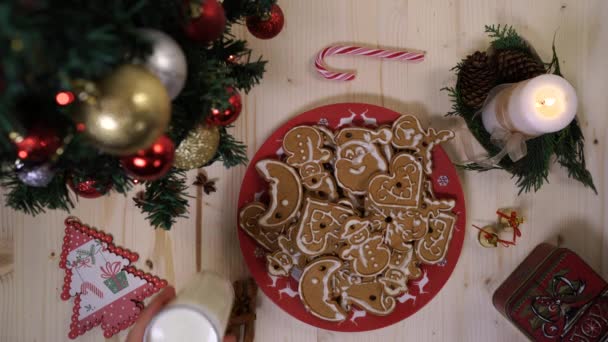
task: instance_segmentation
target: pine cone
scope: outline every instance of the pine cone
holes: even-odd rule
[[[473,55],[468,56],[461,66],[458,78],[458,87],[463,101],[466,106],[476,109],[480,109],[486,99],[488,92],[497,84],[497,76],[496,69],[491,60],[485,52],[476,51]]]
[[[502,81],[507,82],[518,82],[538,76],[547,72],[542,62],[532,56],[531,55],[519,50],[500,50],[496,52],[496,61],[499,75]]]

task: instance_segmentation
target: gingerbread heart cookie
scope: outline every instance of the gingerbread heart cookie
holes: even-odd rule
[[[322,257],[314,261],[307,265],[302,274],[299,281],[299,291],[300,297],[305,306],[310,313],[319,318],[329,321],[342,321],[346,319],[347,313],[345,309],[341,307],[337,300],[331,296],[332,288],[330,283],[335,272],[342,267],[343,263],[339,258],[333,257]]]
[[[368,199],[371,204],[383,207],[414,208],[419,207],[420,201],[423,178],[422,166],[415,157],[407,153],[400,153],[393,158],[390,165],[389,174],[378,174],[371,178],[369,182]]]
[[[260,161],[256,165],[256,169],[261,176],[269,183],[269,192],[270,202],[268,206],[268,211],[259,218],[259,224],[265,227],[276,227],[283,226],[290,223],[294,219],[298,213],[301,205],[303,194],[302,186],[299,177],[295,171],[288,165],[279,161],[269,159]]]
[[[394,122],[392,127],[393,133],[392,145],[396,148],[414,151],[422,165],[425,173],[432,174],[432,158],[431,153],[434,146],[453,138],[454,134],[452,131],[444,130],[437,132],[431,127],[427,131],[422,128],[420,123],[417,118],[411,115],[404,115]]]

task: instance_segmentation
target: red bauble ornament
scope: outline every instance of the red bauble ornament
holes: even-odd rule
[[[174,160],[175,148],[173,141],[164,134],[156,140],[149,148],[139,151],[132,155],[126,156],[121,158],[121,164],[128,174],[141,180],[155,180],[165,175],[171,168]]]
[[[101,187],[98,187],[98,182],[95,180],[85,180],[76,184],[73,179],[69,179],[68,182],[69,187],[80,197],[87,198],[96,198],[100,197],[104,195],[108,192],[111,187],[111,184],[107,184]]]
[[[186,0],[187,4],[192,7],[190,8],[191,17],[189,22],[185,28],[185,32],[188,37],[194,41],[206,44],[221,37],[225,29],[226,23],[226,18],[224,10],[221,4],[216,0],[206,0],[199,6],[190,0]]]
[[[284,16],[280,7],[276,4],[273,4],[269,14],[262,16],[255,16],[247,17],[246,22],[246,26],[251,34],[260,39],[271,39],[280,33],[284,25]]]
[[[17,157],[24,161],[37,162],[49,160],[57,151],[62,145],[62,140],[55,130],[48,127],[36,126],[28,131],[27,136],[14,138],[14,142],[17,150]]]
[[[242,110],[242,101],[240,95],[234,88],[230,87],[226,89],[231,95],[229,99],[229,107],[225,109],[212,108],[211,111],[207,117],[207,123],[213,125],[221,126],[225,126],[230,124],[236,120],[240,114]]]

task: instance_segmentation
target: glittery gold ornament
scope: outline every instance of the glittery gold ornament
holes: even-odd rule
[[[174,166],[180,169],[184,169],[188,170],[198,168],[208,163],[216,154],[220,140],[220,135],[218,127],[214,126],[200,125],[188,133],[190,134],[181,142],[175,152]]]
[[[78,124],[82,125],[84,134],[91,140],[96,147],[107,153],[118,155],[127,155],[148,147],[166,130],[170,119],[171,109],[171,102],[166,89],[158,78],[141,66],[131,65],[124,65],[119,67],[95,85],[88,84],[77,96],[82,101],[76,116]]]

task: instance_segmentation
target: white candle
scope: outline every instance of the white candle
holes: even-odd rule
[[[207,342],[220,342],[227,326],[234,298],[234,291],[231,283],[215,273],[205,271],[196,275],[177,296],[173,301],[154,317],[147,327],[144,340],[148,342],[172,342],[176,341]]]
[[[566,127],[576,116],[578,102],[574,88],[563,78],[556,75],[547,74],[514,84],[506,85],[499,90],[497,94],[490,98],[482,110],[482,119],[485,129],[491,134],[498,130],[503,130],[511,132],[518,132],[531,137],[558,131]]]

